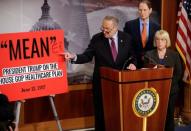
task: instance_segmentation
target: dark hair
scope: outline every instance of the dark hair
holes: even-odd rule
[[[2,94],[0,94],[0,127],[1,125],[0,129],[2,129],[6,127],[7,128],[5,129],[9,131],[9,127],[11,127],[13,129],[15,128],[15,124],[13,122],[15,118],[14,113],[13,107],[11,103],[9,101],[6,95]]]
[[[148,7],[149,9],[152,8],[151,2],[148,0],[140,0],[138,4],[139,7],[140,3],[145,3]]]
[[[7,131],[7,128],[6,123],[2,122],[0,122],[0,131]]]

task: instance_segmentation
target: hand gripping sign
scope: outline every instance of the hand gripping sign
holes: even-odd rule
[[[3,34],[0,35],[0,59],[1,57],[0,66],[0,92],[1,92],[7,95],[10,101],[22,100],[32,98],[50,95],[51,94],[58,94],[67,92],[68,88],[66,66],[64,59],[59,53],[64,53],[64,30],[53,30],[51,31],[30,32]]]

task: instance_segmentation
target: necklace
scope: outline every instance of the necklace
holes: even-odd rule
[[[166,49],[164,50],[160,50],[162,51],[158,50],[158,52],[159,59],[164,59],[166,53]]]

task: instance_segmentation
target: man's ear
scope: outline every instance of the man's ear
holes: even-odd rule
[[[152,12],[152,8],[150,8],[149,11],[150,15]]]

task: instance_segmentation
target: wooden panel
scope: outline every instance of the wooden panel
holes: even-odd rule
[[[156,131],[163,131],[163,130],[165,123],[166,114],[168,102],[169,89],[168,91],[165,87],[170,87],[170,81],[168,80],[163,80],[161,81],[150,81],[148,85],[149,89],[151,87],[155,88],[158,94],[159,94],[159,98],[160,100],[158,108],[154,114],[147,119],[147,131],[153,131],[154,128],[155,130]],[[142,129],[142,125],[143,119],[136,116],[133,111],[132,106],[132,102],[135,94],[140,90],[146,87],[144,82],[139,82],[141,83],[123,84],[122,89],[123,95],[123,104],[124,104],[123,108],[124,116],[123,115],[124,121],[124,131],[129,131],[129,129],[131,129],[135,131]],[[136,127],[134,124],[136,121]]]
[[[129,129],[133,130],[134,131],[139,131],[139,130],[141,131],[142,127],[142,119],[135,116],[135,115],[132,108],[132,104],[133,98],[136,93],[139,89],[144,88],[144,83],[138,83],[140,84],[133,83],[135,84],[131,83],[133,84],[123,84],[122,89],[123,108],[123,113],[124,131],[130,131]],[[136,122],[136,127],[135,125]]]
[[[184,105],[182,114],[184,119],[186,123],[190,123],[191,121],[191,86],[187,85],[184,87]]]
[[[119,70],[106,67],[102,67],[100,68],[101,76],[101,77],[112,80],[112,81],[116,81],[117,82],[121,81],[121,76],[120,78],[121,75],[119,71]]]
[[[161,20],[161,25],[162,29],[164,29],[168,31],[171,39],[171,43],[173,48],[176,46],[174,46],[175,44],[176,36],[177,28],[176,24],[177,18],[178,6],[179,0],[162,0],[162,4],[161,15],[162,15]]]
[[[132,107],[132,102],[135,94],[140,90],[144,88],[147,86],[147,82],[148,84],[148,88],[152,88],[151,87],[155,89],[159,95],[160,102],[158,108],[154,114],[148,118],[148,126],[147,130],[150,131],[163,131],[164,129],[166,115],[167,109],[169,92],[170,92],[172,72],[172,68],[162,68],[153,70],[153,69],[142,70],[130,71],[118,71],[119,73],[117,74],[116,71],[108,68],[102,68],[101,72],[105,74],[100,75],[102,76],[102,89],[104,108],[104,112],[106,128],[106,131],[137,131],[142,129],[142,119],[137,117],[134,113]],[[121,78],[121,81],[113,81],[113,78],[116,78],[117,76]],[[108,79],[106,72],[109,74],[117,75],[112,77]],[[121,76],[121,75],[118,74],[122,74],[122,77]],[[124,79],[124,82],[120,82],[123,81]],[[107,77],[107,79],[104,78]]]
[[[152,69],[141,69],[134,71],[125,71],[120,74],[122,75],[121,78],[122,80],[120,81],[125,82],[134,82],[139,81],[152,80],[167,79],[172,78],[172,72],[173,72],[172,68],[160,68],[154,69],[150,68]],[[154,77],[151,77],[151,73],[152,75]],[[162,76],[161,73],[161,72],[163,72]]]
[[[106,123],[105,124],[106,131],[119,131],[121,130],[120,123],[121,123],[120,118],[120,101],[119,96],[120,98],[119,86],[118,88],[119,84],[118,83],[102,79],[102,93],[106,95],[103,95],[104,114],[104,118]]]
[[[172,68],[160,68],[154,69],[150,68],[146,69],[140,69],[132,71],[133,70],[124,70],[122,71],[106,67],[103,67],[99,70],[101,70],[101,77],[105,79],[108,79],[112,81],[119,82],[132,82],[141,81],[150,80],[165,79],[172,78],[172,74],[173,70]],[[151,73],[152,75],[154,77],[151,77]],[[163,72],[162,76],[161,73],[161,72]]]
[[[75,89],[75,85],[73,85],[72,89],[69,93],[65,94],[60,94],[55,96],[55,103],[58,114],[60,119],[76,118],[79,117],[92,116],[93,114],[93,99],[92,92],[91,88],[88,88],[92,85],[90,83],[87,87],[87,84],[82,84],[80,85],[85,87],[78,89],[80,90]],[[43,98],[39,98],[27,100],[26,101],[24,104],[24,123],[40,122],[45,121],[49,121],[54,119],[52,111],[48,97],[41,97]],[[77,87],[79,86],[78,84]]]
[[[83,118],[79,118],[67,119],[61,120],[61,124],[64,130],[78,129],[83,128],[90,128],[94,127],[94,117],[81,117]],[[57,131],[58,129],[56,122],[57,121],[47,121],[45,122],[35,123],[27,124],[19,126],[19,131]]]

